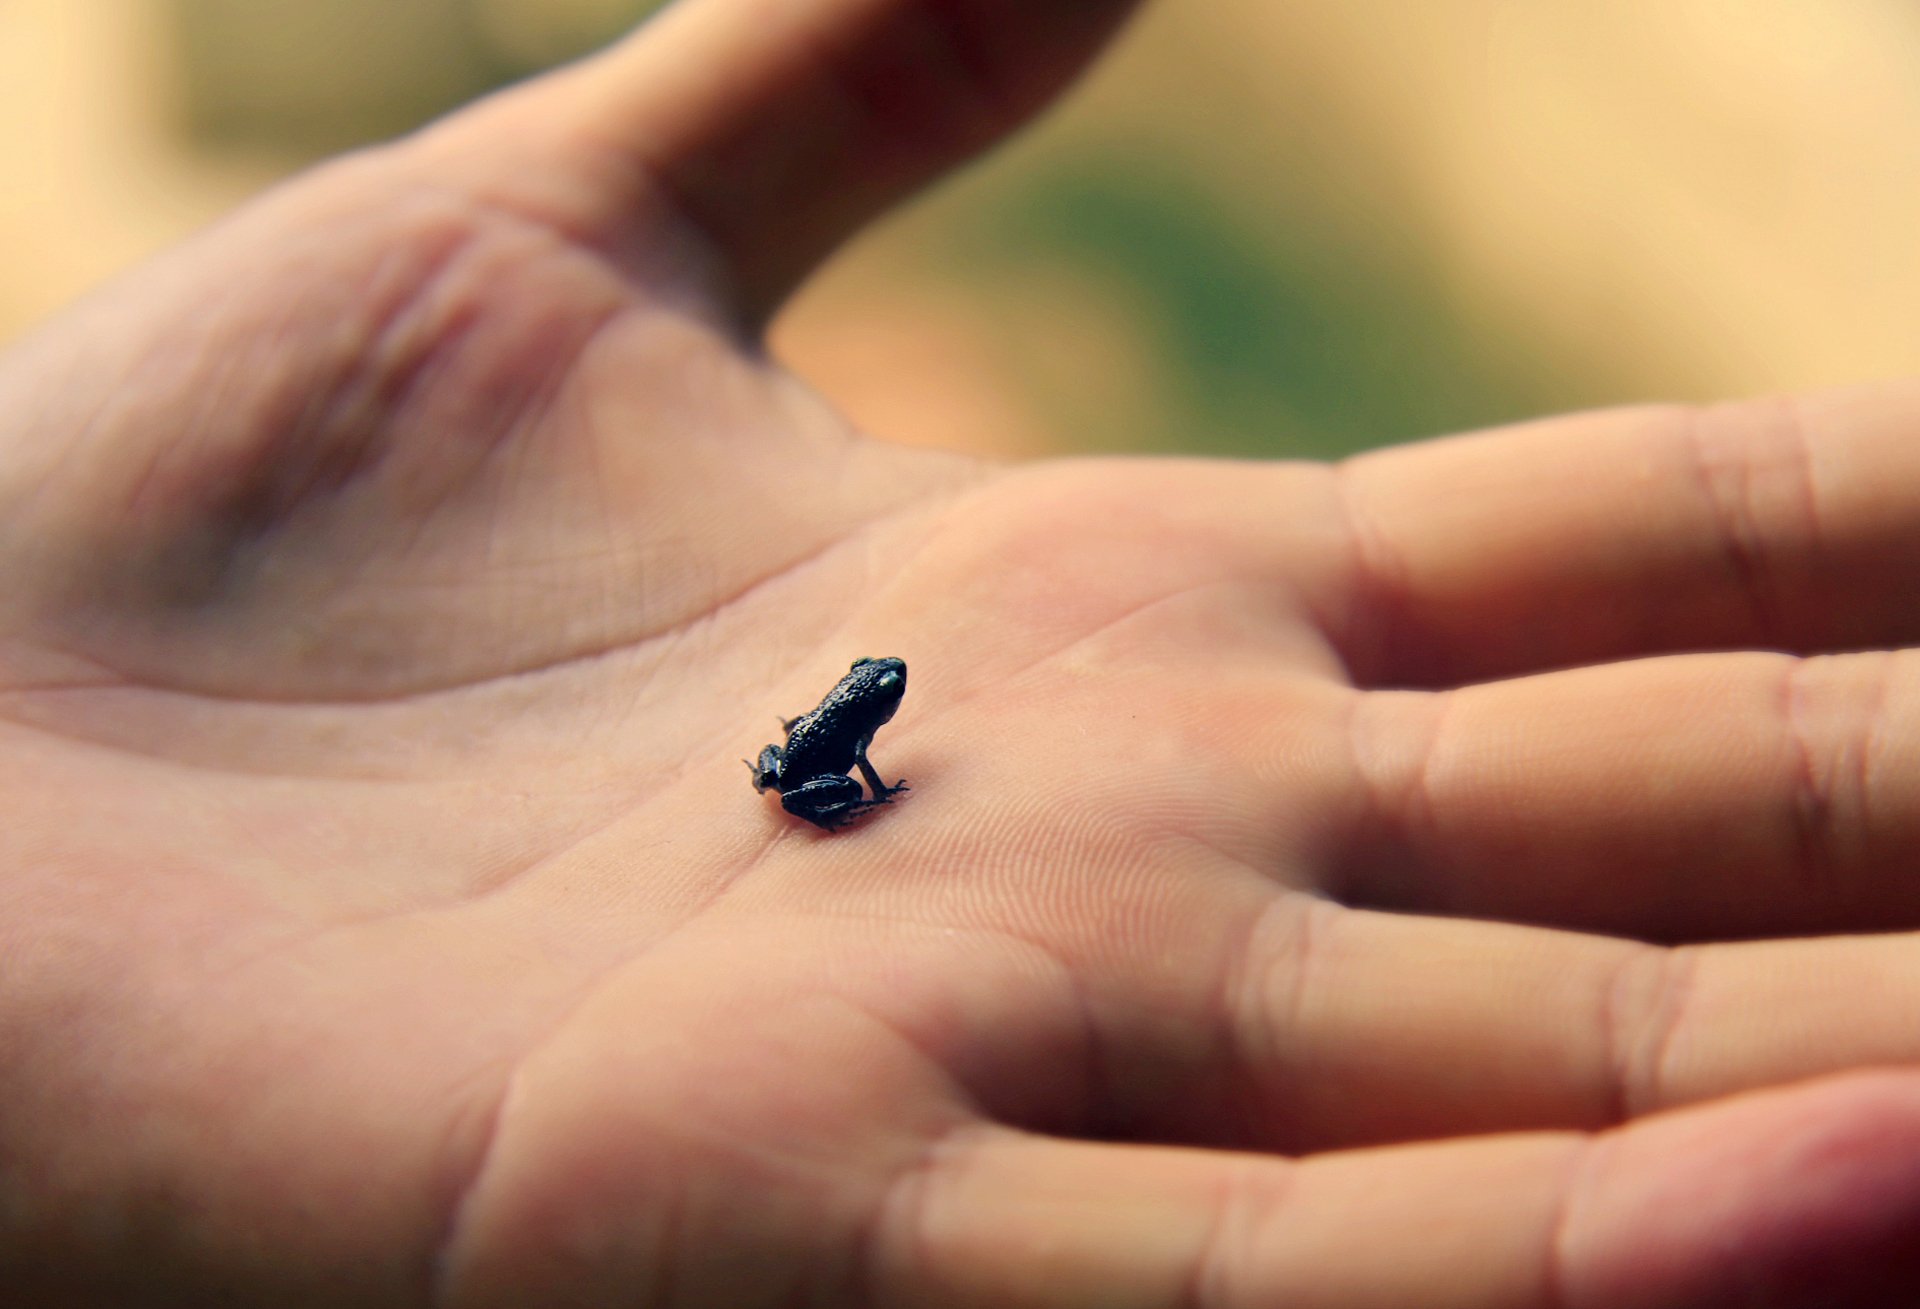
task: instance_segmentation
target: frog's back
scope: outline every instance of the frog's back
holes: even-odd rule
[[[795,720],[785,750],[785,768],[791,776],[809,777],[830,773],[847,773],[854,765],[859,737],[858,730],[843,717],[816,710]]]
[[[905,661],[889,658],[858,660],[815,709],[793,722],[785,751],[785,777],[811,778],[831,773],[847,773],[858,762],[877,729],[892,719],[907,685]]]

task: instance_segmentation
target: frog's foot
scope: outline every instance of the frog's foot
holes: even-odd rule
[[[909,790],[905,778],[890,788],[884,782],[862,752],[856,759],[856,764],[872,796],[868,804],[879,804],[888,803],[891,795]]]

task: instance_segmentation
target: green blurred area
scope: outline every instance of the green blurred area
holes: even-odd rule
[[[316,157],[398,135],[483,93],[603,46],[662,6],[663,0],[299,0],[169,0],[175,37],[187,76],[183,86],[187,129],[198,142],[213,147],[249,147]]]
[[[1314,199],[1309,182],[1290,196],[1282,214],[1249,215],[1232,179],[1211,176],[1165,149],[1118,151],[1085,132],[1053,142],[1038,162],[985,167],[1000,183],[965,188],[965,199],[936,196],[916,228],[931,235],[916,254],[889,266],[902,276],[944,280],[948,291],[975,300],[983,317],[1023,311],[1015,291],[1036,273],[1067,273],[1094,290],[1097,304],[1125,306],[1125,330],[1145,373],[1104,397],[1096,384],[1069,395],[1013,357],[996,385],[1013,388],[1040,425],[1076,449],[1322,456],[1589,403],[1604,389],[1451,297],[1437,256],[1418,247],[1415,231],[1384,216],[1363,231]],[[239,0],[170,0],[184,70],[186,129],[199,147],[261,149],[304,160],[403,132],[482,93],[603,45],[662,6],[655,0],[313,0],[300,4]]]
[[[1164,412],[1115,411],[1110,428],[1091,444],[1118,449],[1168,448],[1212,454],[1332,457],[1380,444],[1503,422],[1586,402],[1592,389],[1497,325],[1477,321],[1447,294],[1437,260],[1312,216],[1311,196],[1300,196],[1302,213],[1253,228],[1177,161],[1133,152],[1122,158],[1091,153],[1029,176],[997,196],[977,226],[958,229],[949,250],[952,271],[970,280],[1019,277],[1040,269],[1070,267],[1117,292],[1112,298],[1131,305],[1170,408]]]

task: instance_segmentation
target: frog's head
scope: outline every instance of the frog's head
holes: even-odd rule
[[[907,666],[900,658],[861,658],[852,664],[848,680],[855,683],[857,694],[870,706],[875,726],[891,720],[905,692],[907,680]]]

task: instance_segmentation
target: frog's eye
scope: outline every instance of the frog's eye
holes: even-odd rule
[[[875,686],[883,690],[890,690],[902,684],[904,679],[900,673],[890,670],[876,680]]]
[[[850,672],[856,670],[863,666],[876,662],[875,658],[867,657],[863,657],[854,661],[850,668]]]

